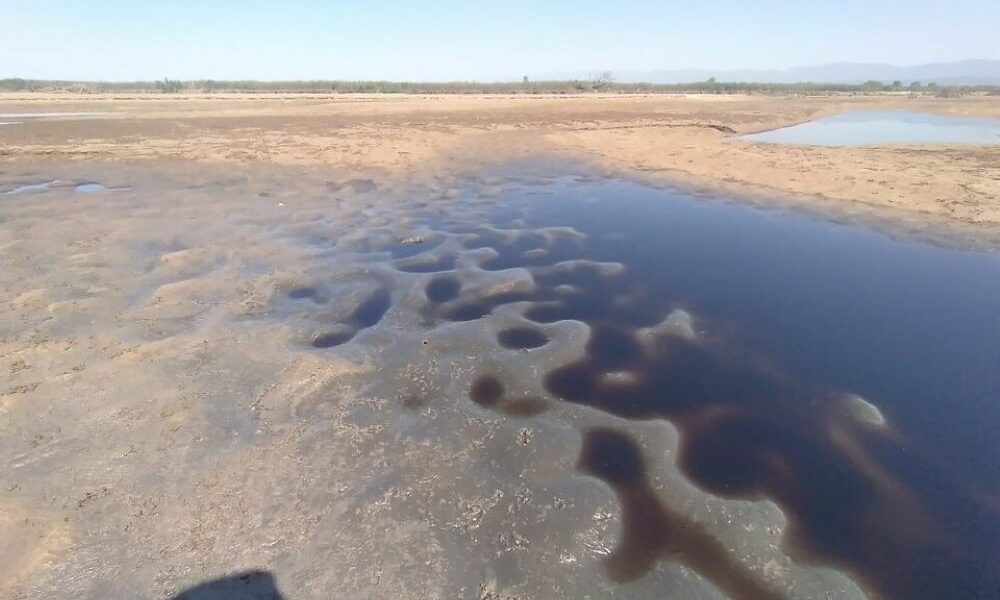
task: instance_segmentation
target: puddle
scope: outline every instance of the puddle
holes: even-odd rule
[[[53,186],[58,184],[58,181],[47,182],[19,185],[3,193],[6,195],[28,194],[44,192],[50,190]]]
[[[75,192],[85,194],[98,192],[106,190],[105,186],[101,184],[97,183],[83,183],[85,184],[80,184],[75,187]]]
[[[1000,119],[943,116],[934,114],[904,111],[847,112],[813,121],[771,131],[742,136],[746,140],[759,142],[804,145],[841,146],[860,146],[894,144],[945,143],[988,145],[1000,145]]]
[[[516,327],[501,331],[498,335],[498,343],[505,348],[514,349],[532,349],[541,347],[547,344],[549,340],[545,334],[537,329],[529,327]]]

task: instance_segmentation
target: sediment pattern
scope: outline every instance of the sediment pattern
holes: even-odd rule
[[[600,239],[573,227],[534,224],[530,204],[501,202],[515,188],[526,197],[593,183],[585,179],[519,176],[438,181],[392,189],[375,180],[281,172],[221,176],[213,171],[168,173],[124,169],[81,175],[67,167],[58,184],[5,197],[0,245],[4,250],[0,366],[12,375],[0,401],[0,419],[9,435],[0,446],[9,477],[2,528],[22,544],[0,563],[13,597],[169,597],[185,587],[238,571],[272,570],[285,597],[577,598],[586,596],[736,598],[864,598],[864,587],[890,597],[912,590],[888,549],[924,560],[942,549],[935,519],[870,448],[902,438],[874,404],[849,391],[800,380],[765,356],[747,355],[730,325],[698,314],[678,300],[653,294],[629,262],[601,256]],[[0,181],[11,189],[40,180],[36,173],[6,173]],[[106,187],[80,198],[74,185],[95,179]]]

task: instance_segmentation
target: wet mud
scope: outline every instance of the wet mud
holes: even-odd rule
[[[864,228],[734,205],[721,199],[588,177],[510,173],[391,192],[371,179],[318,180],[303,189],[260,182],[216,181],[191,191],[190,206],[169,196],[142,204],[142,182],[123,194],[127,220],[158,219],[166,201],[196,217],[201,192],[266,203],[215,215],[212,243],[177,232],[154,241],[139,233],[110,238],[121,254],[75,253],[72,261],[91,279],[110,261],[143,275],[112,292],[119,316],[110,317],[84,300],[46,310],[98,310],[95,324],[154,345],[144,352],[159,357],[161,338],[185,344],[184,362],[139,362],[164,382],[177,380],[213,401],[178,402],[160,413],[198,415],[189,435],[232,461],[233,485],[295,499],[261,520],[274,536],[300,530],[303,547],[351,564],[374,552],[380,562],[364,578],[336,577],[289,548],[268,555],[286,572],[308,572],[308,590],[322,584],[363,596],[575,597],[599,591],[631,597],[792,598],[984,598],[1000,587],[991,557],[998,556],[996,409],[982,398],[998,397],[1000,266],[995,255],[900,242]],[[16,194],[15,219],[38,224],[38,200],[71,188]],[[170,444],[193,473],[207,468],[204,456],[170,437]],[[421,589],[403,567],[409,555],[422,557]],[[243,255],[213,246],[224,237],[247,241]],[[45,323],[49,336],[68,335],[73,319]],[[281,463],[272,476],[240,473],[267,468],[268,460]],[[399,544],[372,535],[398,530]],[[31,295],[10,301],[11,311],[33,300]],[[321,534],[344,541],[335,552]],[[17,484],[35,490],[28,476],[18,476]],[[134,542],[111,542],[125,554]]]

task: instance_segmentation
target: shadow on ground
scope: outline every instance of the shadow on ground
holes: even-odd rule
[[[183,591],[174,596],[169,600],[286,600],[278,589],[274,577],[270,572],[262,571],[249,571],[223,578],[209,581]]]

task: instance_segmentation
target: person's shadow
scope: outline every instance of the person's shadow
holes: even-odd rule
[[[240,573],[224,578],[208,581],[183,591],[169,599],[171,600],[286,600],[278,589],[273,575],[266,571],[249,571],[244,573]]]

